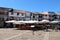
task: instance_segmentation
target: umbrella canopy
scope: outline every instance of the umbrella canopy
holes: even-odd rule
[[[37,23],[39,21],[26,21],[23,23]]]
[[[14,23],[15,21],[16,20],[13,20],[9,21],[4,21],[7,23]]]
[[[36,26],[32,25],[31,25],[32,28]]]
[[[51,23],[59,23],[60,21],[51,21]]]
[[[14,24],[20,24],[31,23],[37,23],[39,21],[15,21]]]
[[[49,23],[51,21],[47,20],[41,20],[43,21],[39,21],[39,23]]]
[[[26,24],[22,21],[16,21],[12,24]]]

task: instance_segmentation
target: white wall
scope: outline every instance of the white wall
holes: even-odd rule
[[[17,13],[10,14],[12,13],[10,12],[9,11],[9,16],[11,16],[16,17],[17,15]]]
[[[18,13],[20,14],[16,16],[19,17],[24,17],[25,17],[25,13],[24,12],[23,16],[22,15],[22,13]]]
[[[18,13],[20,14],[18,16],[17,13],[13,13],[13,14],[12,16],[11,12],[9,12],[9,16],[18,17],[26,17],[25,16],[25,14],[23,14],[23,16],[22,15],[22,13]]]

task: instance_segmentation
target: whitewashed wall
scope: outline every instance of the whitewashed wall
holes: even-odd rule
[[[10,11],[9,14],[9,16],[17,17],[17,13],[13,13],[13,15]]]

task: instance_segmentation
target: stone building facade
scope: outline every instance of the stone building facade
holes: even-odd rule
[[[8,8],[0,7],[0,27],[3,27],[4,26],[4,22],[8,20],[8,15],[9,11],[13,10],[10,8]]]
[[[52,21],[55,20],[59,20],[60,22],[60,11],[59,13],[51,12],[31,12],[23,10],[17,10],[12,8],[8,8],[0,7],[0,24],[2,24],[3,26],[4,21],[11,20],[15,20],[19,21],[24,20],[22,21],[27,21],[34,20],[32,21],[37,20],[35,21],[48,20]]]

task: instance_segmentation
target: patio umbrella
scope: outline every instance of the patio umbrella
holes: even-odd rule
[[[7,23],[11,23],[15,22],[15,20],[12,20],[8,21],[4,21]]]
[[[24,23],[37,23],[39,21],[24,21]]]
[[[12,24],[26,24],[22,21],[16,21]]]
[[[49,23],[51,21],[47,20],[41,20],[43,21],[39,21],[39,23]]]
[[[14,23],[18,24],[23,23],[35,23],[39,21],[15,21]]]
[[[49,23],[59,23],[60,21],[52,21]]]

